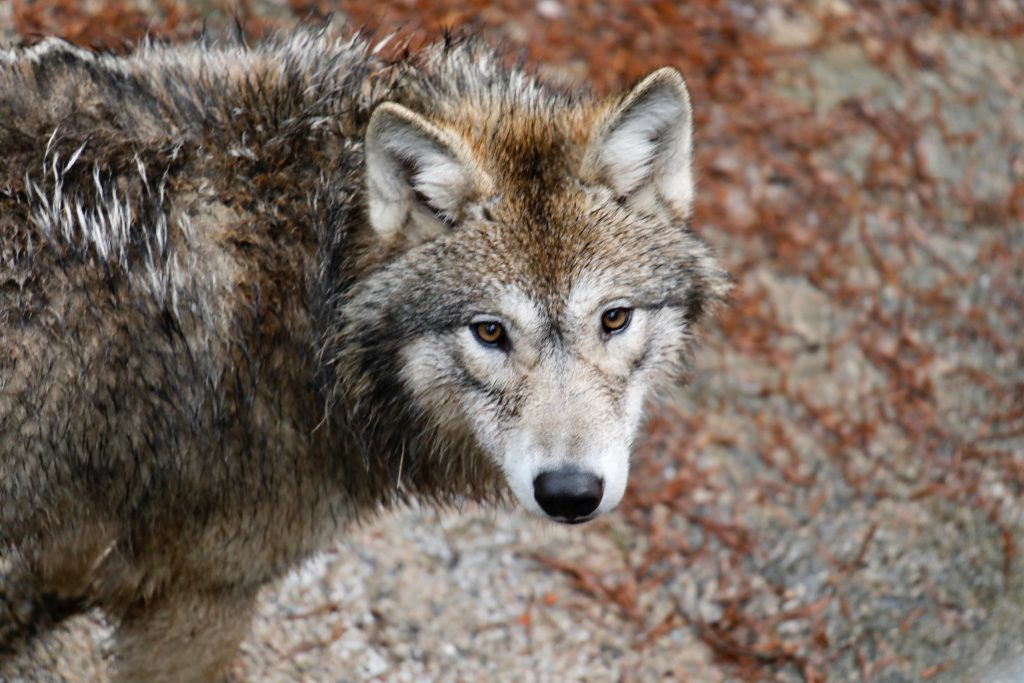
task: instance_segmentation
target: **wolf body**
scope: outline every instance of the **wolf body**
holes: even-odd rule
[[[365,42],[326,30],[306,30],[256,45],[198,43],[179,47],[146,46],[126,57],[97,54],[54,40],[0,54],[0,370],[0,548],[8,569],[0,586],[0,660],[29,636],[82,609],[99,606],[116,626],[115,669],[119,681],[213,681],[223,678],[246,627],[257,590],[324,546],[344,525],[401,500],[494,500],[510,489],[527,509],[562,522],[584,521],[615,507],[625,488],[630,448],[649,394],[676,381],[691,349],[694,329],[728,288],[726,276],[687,225],[692,203],[690,103],[681,76],[669,68],[654,73],[629,92],[606,100],[552,89],[503,62],[478,41],[446,41],[400,60],[378,59]]]

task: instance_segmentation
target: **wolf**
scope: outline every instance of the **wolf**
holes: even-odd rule
[[[473,37],[454,38],[390,59],[363,37],[319,26],[255,43],[205,39],[181,46],[145,44],[127,56],[94,53],[55,39],[0,52],[0,416],[0,546],[6,570],[0,585],[0,653],[13,653],[29,639],[84,609],[100,608],[115,627],[114,662],[117,681],[223,681],[249,621],[257,591],[321,549],[347,526],[406,500],[442,505],[514,498],[530,512],[561,523],[582,523],[615,508],[625,491],[631,450],[649,397],[676,383],[689,365],[698,328],[726,295],[730,279],[689,225],[694,195],[691,103],[679,72],[663,67],[610,99],[546,84]]]

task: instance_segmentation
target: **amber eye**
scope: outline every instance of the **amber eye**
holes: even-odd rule
[[[630,322],[632,309],[621,307],[606,310],[602,315],[601,320],[602,328],[606,334],[610,334],[618,332],[626,328]]]
[[[479,342],[486,346],[492,346],[502,348],[507,347],[507,338],[504,328],[500,323],[493,321],[481,321],[470,325],[471,331]]]

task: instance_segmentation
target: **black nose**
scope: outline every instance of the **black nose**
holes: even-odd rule
[[[570,468],[565,468],[542,473],[534,479],[534,495],[541,508],[549,515],[563,521],[585,521],[581,519],[591,514],[599,507],[603,494],[603,480],[593,474]]]

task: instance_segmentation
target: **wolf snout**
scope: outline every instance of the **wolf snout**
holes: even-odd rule
[[[571,523],[586,522],[601,504],[604,488],[603,479],[591,473],[572,468],[563,468],[558,470],[543,472],[534,479],[534,497],[545,513],[559,521]]]

